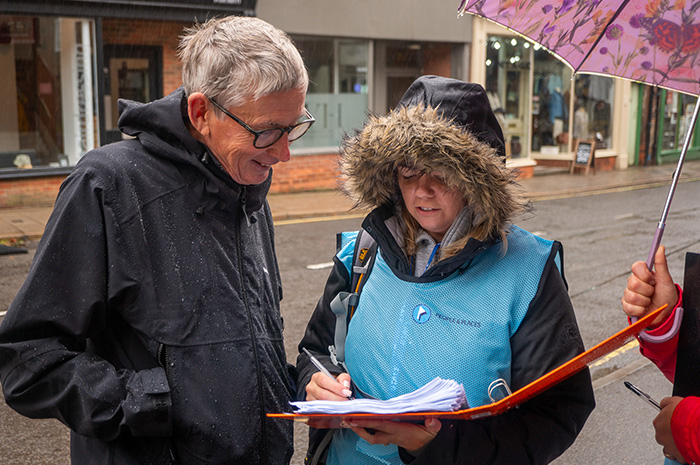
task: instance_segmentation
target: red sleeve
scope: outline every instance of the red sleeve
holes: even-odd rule
[[[700,397],[686,397],[678,404],[674,410],[671,421],[671,427],[672,433],[676,446],[685,460],[690,463],[700,463]]]
[[[662,337],[672,330],[676,318],[676,314],[682,306],[682,290],[680,286],[676,284],[679,294],[679,298],[678,302],[666,320],[659,326],[651,330],[645,331],[646,335],[661,339],[665,339],[663,342],[653,343],[646,341],[642,338],[638,337],[640,344],[640,350],[642,354],[656,365],[669,381],[673,382],[676,368],[676,358],[678,343],[678,327],[676,326],[674,335],[668,338]]]

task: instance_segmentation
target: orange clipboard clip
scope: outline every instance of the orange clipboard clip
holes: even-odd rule
[[[626,344],[649,325],[661,312],[667,306],[664,305],[610,337],[518,390],[498,401],[485,405],[452,412],[416,412],[396,414],[378,414],[364,413],[342,414],[306,414],[284,413],[268,413],[267,416],[271,418],[289,419],[305,423],[315,428],[338,428],[343,420],[361,419],[376,420],[391,420],[415,422],[421,422],[429,417],[463,420],[477,419],[501,414],[532,398],[583,369],[593,362]]]

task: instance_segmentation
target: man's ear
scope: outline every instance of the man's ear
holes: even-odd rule
[[[201,135],[205,136],[209,135],[210,129],[210,118],[215,117],[214,112],[210,110],[206,96],[200,92],[193,92],[188,98],[188,116],[192,125]]]

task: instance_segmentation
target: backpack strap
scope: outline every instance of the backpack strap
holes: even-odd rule
[[[326,430],[324,435],[314,451],[312,455],[308,455],[305,459],[305,464],[314,465],[324,464],[328,454],[328,448],[330,443],[333,438],[334,434],[337,430],[337,428]]]
[[[341,365],[345,370],[345,340],[347,336],[347,329],[350,321],[359,302],[359,296],[362,289],[372,268],[376,256],[377,244],[373,237],[361,229],[356,238],[355,247],[353,256],[350,292],[342,291],[338,293],[330,303],[330,307],[336,317],[334,345],[329,347],[330,358],[336,366]]]
[[[373,237],[365,231],[361,229],[358,233],[354,252],[351,288],[357,296],[354,303],[351,303],[350,312],[348,319],[348,323],[352,317],[359,301],[359,296],[362,289],[373,266],[376,257],[376,253],[378,246]]]

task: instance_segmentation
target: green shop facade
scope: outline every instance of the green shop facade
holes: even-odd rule
[[[634,165],[655,165],[673,163],[677,163],[686,140],[688,132],[693,129],[689,125],[697,98],[694,96],[666,89],[656,88],[644,85],[636,85],[636,97],[638,102],[636,146],[635,151],[637,155]],[[695,128],[691,138],[686,156],[687,160],[700,160],[700,132]]]

